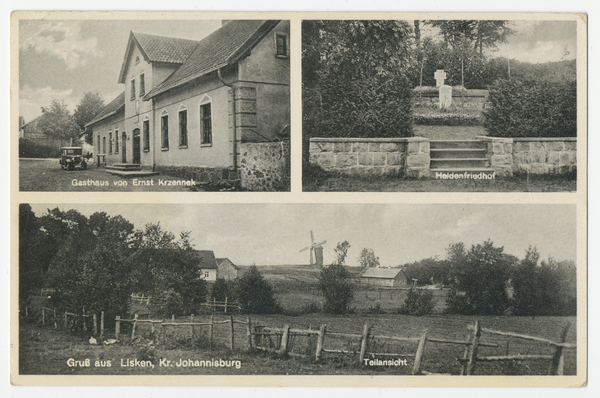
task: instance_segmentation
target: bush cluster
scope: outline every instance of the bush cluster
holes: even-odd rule
[[[19,157],[24,158],[60,158],[60,148],[40,144],[32,140],[21,138],[19,140]]]
[[[429,315],[433,313],[434,305],[434,299],[433,292],[429,290],[411,288],[408,293],[402,306],[398,311],[400,314],[416,316]]]
[[[489,93],[489,100],[492,106],[484,112],[484,126],[489,135],[497,137],[577,137],[577,103],[576,80],[561,82],[537,81],[533,80],[523,81],[516,80],[512,81],[501,80],[491,87]]]

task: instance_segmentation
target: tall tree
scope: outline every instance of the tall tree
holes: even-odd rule
[[[345,242],[338,242],[335,249],[334,250],[336,254],[336,262],[341,265],[345,263],[345,260],[347,256],[348,251],[351,246],[348,241],[343,241]]]
[[[84,131],[85,139],[88,144],[93,144],[92,131],[84,126],[93,119],[105,106],[104,100],[98,92],[86,92],[78,105],[77,105],[73,114],[73,118],[79,127],[80,131]]]
[[[375,255],[373,250],[369,248],[364,248],[360,253],[358,260],[361,267],[364,268],[378,267],[380,264],[379,257]]]
[[[483,48],[496,48],[496,44],[506,42],[508,37],[515,32],[509,27],[510,21],[470,20],[432,20],[427,22],[431,26],[439,28],[441,34],[446,42],[455,47],[460,46],[460,43],[467,39],[470,42],[474,49],[478,50],[479,54],[483,55]]]
[[[66,105],[63,101],[53,100],[49,107],[42,107],[42,115],[38,123],[38,127],[40,131],[49,137],[62,140],[70,140],[73,145],[77,145],[77,142],[80,136],[80,129],[70,113]]]

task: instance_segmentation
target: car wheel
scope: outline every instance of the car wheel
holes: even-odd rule
[[[86,162],[82,162],[81,167],[83,170],[87,170],[87,164]]]
[[[67,170],[69,171],[73,171],[74,169],[73,163],[69,163],[67,166]]]

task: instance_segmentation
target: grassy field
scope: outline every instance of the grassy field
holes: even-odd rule
[[[317,363],[312,360],[247,352],[246,325],[235,323],[235,352],[230,352],[230,325],[224,324],[214,326],[214,343],[209,347],[209,326],[195,327],[195,346],[192,347],[190,326],[166,327],[166,342],[153,346],[150,323],[139,323],[136,330],[136,338],[131,341],[132,323],[122,322],[120,341],[113,345],[89,345],[90,334],[66,333],[54,329],[49,321],[46,326],[40,325],[40,320],[33,317],[20,323],[20,374],[95,375],[234,374],[313,375],[409,375],[413,365],[413,358],[406,355],[406,366],[378,367],[359,366],[357,355],[324,354],[324,360]],[[435,315],[416,317],[396,314],[404,299],[407,289],[379,289],[358,287],[355,293],[351,314],[339,315],[309,313],[305,310],[311,303],[321,308],[323,300],[317,289],[319,268],[307,265],[260,266],[259,270],[273,285],[276,297],[285,310],[284,314],[250,315],[253,325],[279,327],[288,324],[295,328],[318,330],[321,325],[327,325],[327,331],[360,334],[366,322],[372,327],[372,338],[369,343],[369,352],[382,352],[402,354],[415,354],[416,343],[395,342],[380,337],[385,336],[420,337],[426,329],[429,338],[466,341],[473,332],[466,327],[479,320],[482,327],[530,335],[557,340],[561,330],[567,321],[573,324],[567,336],[567,342],[576,343],[576,317],[525,317],[441,315],[447,289],[433,290],[436,302]],[[456,360],[464,355],[464,346],[429,342],[426,347],[422,368],[428,372],[458,374],[461,367]],[[554,350],[548,345],[483,333],[481,342],[498,344],[495,348],[481,347],[479,356],[551,354]],[[508,363],[479,363],[476,368],[476,374],[497,375],[505,374],[536,375],[547,374],[549,361],[516,361]],[[209,367],[193,368],[176,366],[181,359],[205,360],[216,359],[240,361],[240,368],[233,367],[215,368]],[[325,349],[357,351],[361,340],[330,335],[326,335]],[[305,337],[296,337],[290,340],[290,352],[314,355],[315,342]],[[565,374],[576,374],[576,358],[574,350],[566,350]],[[150,360],[155,368],[122,366],[128,360]],[[79,361],[90,359],[91,367],[70,367],[67,362],[70,358]],[[209,322],[210,314],[196,314],[193,322]],[[213,320],[222,321],[229,319],[228,315],[216,314]],[[140,319],[148,319],[149,314],[137,307]],[[160,366],[160,359],[170,360],[175,366]],[[106,331],[105,339],[114,337],[114,326]],[[249,316],[234,314],[235,320],[246,321]],[[111,361],[111,367],[94,366],[97,360],[101,364]],[[181,317],[175,322],[190,322],[190,317]],[[378,303],[380,310],[377,314],[371,311]],[[123,318],[131,319],[133,314],[124,314]],[[357,274],[359,269],[351,269],[352,273]],[[248,267],[240,266],[241,273]]]
[[[149,340],[150,334],[147,324],[141,324],[137,332],[141,337],[132,341],[126,336],[131,330],[123,326],[121,342],[111,345],[92,345],[88,343],[89,335],[67,334],[48,326],[22,322],[20,333],[20,351],[19,368],[22,375],[50,374],[55,375],[196,375],[211,374],[232,375],[253,374],[328,375],[343,374],[366,375],[406,375],[411,373],[413,359],[407,356],[406,366],[386,367],[359,366],[357,355],[325,354],[322,361],[317,363],[312,360],[246,352],[245,326],[236,324],[235,333],[236,351],[232,352],[227,348],[229,336],[228,325],[215,328],[215,343],[210,351],[205,343],[207,330],[197,330],[197,345],[192,349],[189,328],[181,327],[178,333],[169,326],[167,343],[154,347]],[[400,354],[414,354],[417,343],[391,342],[380,337],[387,336],[419,337],[426,329],[429,338],[457,340],[465,341],[472,332],[466,328],[478,319],[483,327],[529,334],[556,340],[565,321],[575,322],[575,318],[539,317],[500,317],[432,316],[423,317],[371,315],[336,316],[320,314],[310,314],[296,317],[282,315],[252,316],[252,323],[276,327],[289,324],[293,327],[318,329],[322,324],[327,324],[327,331],[360,334],[365,323],[372,325],[372,338],[369,344],[369,352],[392,352]],[[430,342],[426,348],[421,369],[435,373],[458,374],[461,368],[455,359],[463,357],[464,347]],[[549,354],[553,352],[549,346],[515,339],[509,340],[484,333],[481,342],[498,344],[497,348],[480,347],[479,355],[486,356],[512,354]],[[518,361],[509,363],[478,364],[475,373],[489,375],[517,374],[522,375],[547,374],[548,361]],[[240,361],[239,367],[181,367],[176,364],[182,359]],[[324,348],[356,350],[360,340],[326,336]],[[305,338],[298,337],[290,341],[290,351],[298,353],[314,352],[314,346]],[[565,350],[565,374],[576,374],[576,359],[574,350]],[[140,367],[122,366],[135,360],[151,361],[154,367]],[[69,367],[68,359],[83,362],[90,359],[90,367]],[[576,342],[575,328],[571,327],[567,342]],[[160,359],[170,360],[172,366],[160,366]],[[196,321],[208,320],[204,317],[195,317]],[[225,319],[217,316],[216,320]]]
[[[134,186],[134,178],[124,178],[108,173],[103,169],[91,164],[87,170],[66,171],[61,169],[58,159],[45,159],[41,160],[19,160],[19,191],[53,191],[76,192],[124,192],[161,191],[190,192],[191,188],[180,186],[158,186],[158,179],[179,180],[180,179],[162,175],[158,175],[150,177],[140,177],[136,180],[154,180],[154,186]],[[104,186],[82,186],[73,184],[73,180],[84,182],[90,180],[99,182]]]

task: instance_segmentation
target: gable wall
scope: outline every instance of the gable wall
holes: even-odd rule
[[[238,271],[229,260],[225,260],[225,261],[220,262],[218,266],[218,277],[227,280],[233,280],[237,277],[238,273]]]

